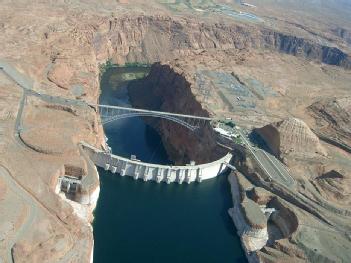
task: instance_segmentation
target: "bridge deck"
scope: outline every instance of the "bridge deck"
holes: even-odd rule
[[[136,112],[140,112],[158,115],[163,115],[179,117],[195,119],[201,120],[212,121],[213,119],[214,118],[208,117],[198,116],[183,114],[174,113],[158,111],[146,110],[145,109],[131,108],[118,106],[104,105],[93,104],[89,104],[90,106],[108,109],[122,110],[126,110]]]

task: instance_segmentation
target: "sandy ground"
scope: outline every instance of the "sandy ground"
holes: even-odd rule
[[[219,27],[228,21],[237,25],[266,26],[318,41],[331,42],[346,51],[350,48],[346,40],[334,34],[334,29],[343,27],[347,31],[351,29],[346,10],[335,11],[333,19],[326,15],[325,10],[319,10],[313,18],[302,6],[294,7],[289,0],[290,15],[285,17],[281,4],[275,8],[276,1],[271,1],[264,7],[257,1],[253,1],[260,7],[255,11],[234,4],[230,11],[250,11],[263,18],[264,22],[243,21],[221,14],[217,10],[206,13],[193,9],[198,7],[180,3],[181,8],[168,4],[140,1],[59,1],[55,2],[9,1],[0,2],[0,40],[1,44],[0,59],[8,62],[27,78],[33,80],[33,91],[74,99],[82,99],[89,102],[96,102],[99,94],[99,64],[111,58],[120,63],[148,58],[150,62],[178,57],[182,54],[190,54],[180,67],[186,74],[193,72],[195,64],[198,69],[237,74],[241,79],[254,78],[277,95],[262,94],[266,99],[252,99],[256,107],[245,112],[243,106],[237,111],[236,93],[230,93],[224,88],[219,89],[230,97],[229,104],[234,104],[234,111],[219,106],[211,108],[219,102],[226,104],[216,93],[208,105],[209,109],[219,115],[230,115],[249,127],[264,124],[288,114],[303,118],[308,124],[313,125],[314,120],[305,114],[305,107],[322,96],[343,95],[349,93],[350,74],[342,68],[327,66],[286,55],[263,51],[246,50],[234,63],[236,56],[229,53],[205,53],[201,56],[191,57],[196,53],[202,53],[201,45],[208,43],[207,36],[202,36],[200,44],[195,41],[196,32],[186,32],[187,27],[197,24],[200,31],[202,21],[214,23]],[[12,247],[15,262],[88,262],[91,254],[92,234],[90,225],[72,213],[72,207],[54,193],[55,183],[65,165],[72,164],[83,168],[87,166],[86,161],[80,154],[76,144],[82,139],[98,147],[103,139],[101,128],[98,124],[94,110],[73,107],[74,115],[66,109],[49,108],[47,104],[30,96],[24,102],[20,130],[14,130],[17,126],[16,117],[21,105],[24,90],[0,71],[0,163],[1,167],[0,186],[0,211],[6,218],[0,221],[0,256],[2,260],[11,262],[9,252]],[[148,24],[138,24],[148,19],[138,17],[146,14],[158,17],[166,16],[165,25],[156,23],[150,30]],[[169,32],[179,33],[182,43],[172,43]],[[168,28],[167,14],[180,20],[171,25],[177,28]],[[117,18],[124,18],[118,24],[117,32],[112,28]],[[303,29],[298,20],[308,23],[310,27]],[[196,52],[188,51],[190,41]],[[207,1],[209,9],[213,8],[213,1]],[[191,22],[186,21],[182,16],[193,18]],[[152,46],[162,47],[160,52]],[[229,1],[218,1],[227,5]],[[330,24],[324,22],[327,17]],[[224,44],[223,49],[229,48]]]

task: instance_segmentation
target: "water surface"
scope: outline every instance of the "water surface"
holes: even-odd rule
[[[209,262],[246,262],[236,231],[227,211],[232,206],[229,186],[225,175],[201,183],[183,184],[182,185],[137,181],[130,177],[124,177],[99,169],[101,185],[101,192],[95,212],[94,229],[94,239],[95,243],[94,256],[94,263],[114,262],[131,263],[148,262],[152,263]],[[166,164],[170,162],[160,140],[159,135],[139,118],[120,120],[105,126],[105,132],[114,153],[128,157],[132,154],[137,154],[137,158],[145,161]],[[102,93],[100,97],[100,103],[114,105],[128,105],[128,96],[125,88],[131,78],[142,76],[148,70],[139,68],[114,68],[107,71],[104,75],[101,82]]]

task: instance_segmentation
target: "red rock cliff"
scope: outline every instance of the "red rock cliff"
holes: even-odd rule
[[[192,90],[191,85],[184,76],[177,72],[170,66],[157,63],[152,66],[150,74],[144,79],[136,82],[129,86],[129,92],[133,106],[137,107],[176,113],[189,114],[200,116],[209,116],[207,111],[203,109],[201,104],[197,99]],[[196,163],[202,163],[212,161],[221,157],[224,153],[217,145],[213,131],[209,123],[205,125],[200,129],[194,132],[176,123],[165,120],[153,118],[148,118],[147,122],[157,130],[161,136],[163,143],[170,158],[177,163],[185,164],[192,160],[196,161]]]

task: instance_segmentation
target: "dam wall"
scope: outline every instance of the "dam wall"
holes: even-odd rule
[[[229,153],[220,159],[209,163],[197,165],[174,166],[170,165],[163,165],[147,163],[136,160],[133,160],[105,152],[83,142],[81,143],[82,149],[86,152],[90,159],[94,162],[96,166],[103,168],[112,172],[113,173],[118,173],[122,176],[131,176],[135,179],[141,179],[145,181],[152,180],[158,182],[158,183],[163,182],[169,183],[174,182],[181,183],[185,182],[190,183],[195,181],[199,182],[216,177],[227,169],[226,164],[230,162],[232,155]]]

